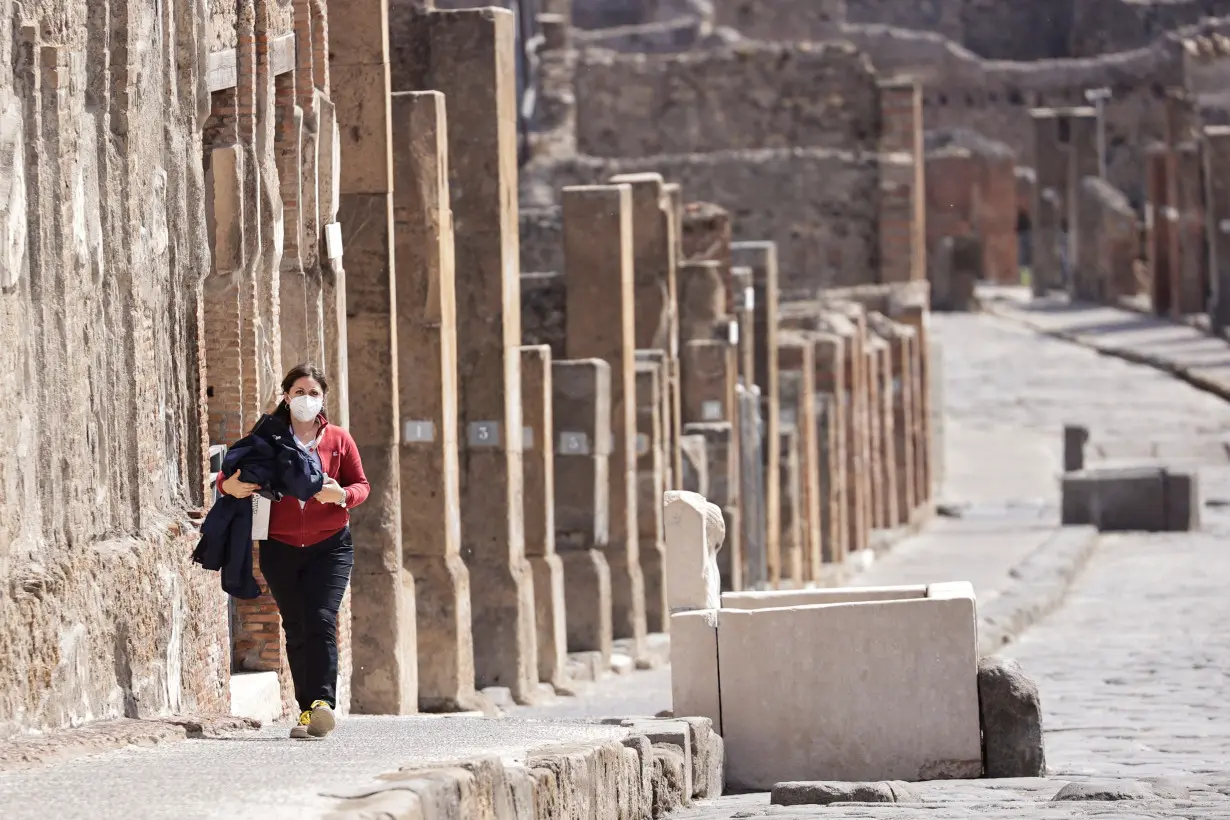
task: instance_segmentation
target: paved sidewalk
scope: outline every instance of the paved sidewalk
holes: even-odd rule
[[[734,817],[907,819],[1145,817],[1230,818],[1230,629],[1230,601],[1223,582],[1230,574],[1230,514],[1224,506],[1205,507],[1203,533],[1106,535],[1061,607],[1032,628],[1002,653],[1017,658],[1040,685],[1045,713],[1049,779],[934,783],[918,786],[926,803],[920,806],[769,807],[766,794],[727,797],[677,813],[678,820],[730,820]],[[1131,445],[1144,453],[1158,453],[1152,442],[1189,443],[1223,439],[1230,431],[1230,404],[1154,369],[1103,356],[1087,348],[1038,335],[1022,326],[985,315],[936,316],[937,333],[945,343],[947,438],[950,465],[946,500],[971,503],[969,516],[950,526],[970,526],[993,515],[997,500],[1003,507],[1036,505],[1041,522],[1054,522],[1063,422],[1087,423],[1095,439],[1111,448]],[[901,547],[872,571],[888,573],[935,555],[936,566],[961,566],[960,537],[927,544],[930,532]],[[1230,470],[1221,451],[1187,448],[1187,461],[1199,464],[1204,498],[1230,499]],[[1124,802],[1049,803],[1066,782],[1113,781]],[[995,585],[994,559],[971,547],[969,569],[984,598]],[[1126,331],[1122,339],[1159,339]],[[1177,336],[1199,332],[1179,327]]]
[[[1033,301],[1025,289],[988,287],[978,292],[986,311],[1023,324],[1039,332],[1083,345],[1099,352],[1157,368],[1226,399],[1230,399],[1230,342],[1211,335],[1196,326],[1122,308],[1088,303],[1071,302],[1061,295]]]

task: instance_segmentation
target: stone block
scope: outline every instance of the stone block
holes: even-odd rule
[[[674,714],[706,717],[711,720],[716,731],[722,733],[718,669],[718,639],[717,635],[718,613],[716,609],[702,610],[686,610],[673,613],[670,618],[672,706]]]
[[[905,783],[900,781],[878,782],[852,782],[812,781],[808,782],[786,782],[775,784],[772,789],[770,804],[783,806],[880,803],[900,803],[913,804],[922,802],[916,793]]]
[[[1167,469],[1165,480],[1165,514],[1166,530],[1174,532],[1186,532],[1200,529],[1200,512],[1201,504],[1197,472]]]
[[[1062,479],[1062,524],[1067,525],[1095,525],[1101,531],[1137,531],[1158,532],[1167,530],[1166,470],[1159,467],[1139,467],[1084,470],[1065,474]]]
[[[664,495],[665,516],[667,601],[671,612],[687,609],[716,609],[720,604],[719,576],[717,570],[717,556],[727,532],[720,509],[698,494],[673,491]]]
[[[985,756],[985,776],[990,778],[1045,777],[1046,770],[1042,713],[1037,686],[1016,661],[996,656],[981,658],[978,668],[978,687]]]
[[[1065,425],[1063,429],[1063,455],[1065,472],[1073,472],[1083,470],[1085,461],[1085,448],[1089,439],[1089,432],[1086,427],[1077,425]]]
[[[781,781],[826,778],[851,781],[965,779],[981,776],[982,758],[977,682],[977,643],[975,602],[970,584],[932,584],[922,599],[912,590],[900,599],[746,610],[724,609],[719,612],[718,637],[723,736],[727,745],[727,780],[734,789],[768,790]]]

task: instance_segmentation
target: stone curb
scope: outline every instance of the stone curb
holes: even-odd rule
[[[260,729],[260,722],[251,719],[226,716],[193,717],[182,716],[151,720],[123,719],[94,722],[81,727],[41,735],[20,737],[0,743],[0,772],[11,772],[56,762],[61,762],[130,746],[152,746],[195,738],[223,736],[237,732]]]
[[[329,794],[341,803],[323,817],[327,820],[585,820],[643,820],[662,817],[694,800],[721,797],[723,784],[724,746],[708,718],[660,719],[638,718],[595,721],[628,728],[629,734],[621,739],[551,745],[529,749],[521,760],[484,756],[411,767],[381,776],[377,784],[345,794]]]
[[[1230,385],[1202,375],[1195,370],[1158,356],[1093,341],[1077,333],[1047,328],[1013,312],[991,306],[987,311],[991,315],[1019,324],[1041,335],[1081,346],[1103,355],[1154,368],[1224,400],[1230,401]]]
[[[1094,526],[1075,526],[1062,528],[1013,568],[1009,574],[1016,582],[979,611],[979,656],[983,657],[994,654],[1013,641],[1025,630],[1053,610],[1061,603],[1072,583],[1085,567],[1098,542],[1099,534]]]

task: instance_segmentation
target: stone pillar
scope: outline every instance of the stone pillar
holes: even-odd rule
[[[943,457],[943,448],[937,445],[933,419],[932,393],[931,386],[938,373],[933,373],[932,342],[929,333],[929,313],[924,307],[910,306],[897,311],[894,316],[895,320],[913,329],[915,336],[913,340],[910,377],[913,387],[915,422],[913,426],[916,436],[914,451],[916,478],[915,505],[922,505],[933,499],[938,470],[935,460]]]
[[[774,242],[744,242],[732,244],[732,261],[737,265],[749,267],[752,272],[753,322],[756,330],[753,342],[753,367],[756,383],[760,387],[764,428],[766,539],[765,544],[766,562],[769,567],[782,565],[780,541],[783,525],[780,519],[783,503],[781,499],[781,474],[779,437],[780,427],[779,371],[776,352],[778,344],[778,305],[779,297],[777,248]]]
[[[1204,130],[1204,152],[1207,213],[1206,221],[1210,250],[1209,260],[1211,285],[1213,296],[1209,319],[1216,333],[1220,333],[1230,326],[1230,126],[1206,126]]]
[[[880,433],[879,446],[880,469],[877,478],[882,487],[880,499],[882,527],[892,529],[898,525],[897,472],[898,451],[896,445],[892,359],[891,347],[886,340],[873,333],[871,337],[877,365],[876,395],[877,405],[874,409]]]
[[[794,409],[794,421],[799,437],[801,484],[801,501],[802,541],[789,559],[784,555],[780,575],[798,584],[803,583],[805,567],[820,561],[822,540],[821,536],[819,444],[817,438],[815,395],[815,346],[809,334],[796,331],[779,333],[778,362],[779,370],[797,372],[799,376],[781,380],[782,407]]]
[[[351,521],[355,551],[352,585],[353,661],[352,710],[369,714],[408,714],[417,710],[414,582],[403,566],[399,450],[399,407],[392,187],[392,144],[387,30],[379,7],[366,0],[335,3],[331,40],[335,50],[331,68],[338,87],[351,90],[337,98],[337,118],[348,125],[342,129],[339,216],[347,261],[346,293],[348,321],[346,331],[347,358],[350,364],[350,431],[361,450],[372,493],[367,502],[355,510]]]
[[[731,271],[731,284],[733,296],[733,307],[737,338],[734,343],[737,348],[738,376],[744,386],[749,388],[757,383],[756,378],[754,351],[756,328],[753,315],[755,298],[752,288],[752,271],[749,267],[734,266]]]
[[[610,496],[610,538],[606,554],[611,573],[613,636],[634,639],[636,658],[643,658],[646,629],[644,584],[639,561],[637,512],[634,311],[631,229],[631,189],[628,185],[567,187],[563,190],[562,199],[567,296],[566,350],[570,358],[602,358],[611,366],[611,415],[612,441]]]
[[[678,354],[678,346],[682,341],[680,326],[680,310],[678,282],[678,266],[682,261],[682,219],[683,199],[680,185],[676,183],[663,184],[663,206],[667,215],[672,237],[670,253],[676,261],[676,276],[670,280],[669,300],[673,308],[673,335],[676,340],[676,350],[672,359],[670,377],[672,382],[670,420],[672,439],[681,443],[670,454],[672,459],[671,472],[678,483],[682,481],[683,464],[682,443],[683,429],[681,395],[682,374]]]
[[[824,431],[831,433],[825,453],[825,442],[821,440],[821,518],[823,563],[842,565],[848,552],[849,534],[848,517],[850,513],[849,500],[847,444],[848,444],[849,390],[846,370],[845,345],[841,336],[831,334],[817,333],[812,336],[815,344],[815,389],[818,396],[825,397],[828,401],[825,417]]]
[[[1031,273],[1033,294],[1037,297],[1044,296],[1049,288],[1059,285],[1061,278],[1059,251],[1061,217],[1065,212],[1064,200],[1067,194],[1068,159],[1061,137],[1060,117],[1054,109],[1044,108],[1030,111],[1033,124],[1035,168],[1036,176],[1031,222],[1032,260]]]
[[[1175,301],[1176,313],[1181,316],[1205,313],[1208,308],[1208,270],[1206,266],[1205,205],[1205,193],[1203,177],[1203,162],[1199,143],[1189,141],[1178,145],[1174,151],[1176,176],[1179,246],[1180,250],[1179,283]]]
[[[1101,155],[1099,150],[1097,110],[1093,108],[1076,108],[1065,111],[1068,122],[1068,167],[1065,199],[1068,229],[1068,249],[1069,271],[1074,270],[1079,258],[1081,237],[1079,229],[1081,180],[1088,176],[1099,177],[1101,168]]]
[[[555,540],[554,433],[553,410],[554,394],[552,378],[553,365],[550,346],[525,346],[521,350],[523,417],[524,500],[526,553],[533,575],[539,680],[559,687],[565,682],[567,648],[563,565],[556,551]]]
[[[1171,315],[1177,304],[1177,283],[1180,255],[1174,175],[1175,169],[1174,156],[1167,146],[1155,146],[1146,152],[1146,180],[1147,196],[1146,211],[1147,251],[1152,283],[1152,307],[1158,315]]]
[[[555,425],[555,511],[556,547],[564,569],[567,648],[571,652],[599,652],[603,665],[609,667],[612,652],[611,587],[609,566],[605,554],[609,540],[609,455],[611,447],[610,410],[610,366],[602,359],[557,361],[552,364],[553,414]]]
[[[915,437],[914,385],[911,376],[911,358],[914,354],[912,349],[916,334],[913,329],[895,322],[881,314],[869,314],[869,324],[877,335],[888,343],[890,350],[891,381],[886,383],[887,389],[891,389],[892,439],[895,466],[893,477],[896,490],[895,503],[896,514],[892,526],[908,524],[917,503],[915,473]]]
[[[661,175],[656,173],[617,175],[609,180],[612,185],[626,184],[631,187],[634,279],[635,346],[637,350],[663,350],[667,359],[664,373],[663,396],[668,406],[678,402],[678,372],[679,348],[676,271],[680,252],[678,235]],[[674,475],[680,431],[672,424],[669,414],[663,417],[667,456],[665,481],[667,489],[678,489]],[[659,500],[653,506],[662,507]]]
[[[803,529],[804,507],[802,502],[803,488],[800,435],[796,426],[781,424],[779,428],[779,438],[780,500],[781,508],[779,516],[781,530],[779,555],[789,564],[803,553],[804,538]],[[801,372],[780,373],[780,384],[784,386],[786,381],[792,379],[801,380]]]
[[[429,712],[472,709],[475,699],[469,574],[461,557],[460,502],[457,418],[457,327],[453,232],[448,183],[447,136],[444,96],[436,92],[404,92],[392,96],[394,155],[394,202],[398,315],[398,379],[402,445],[400,450],[401,512],[404,565],[415,581],[419,657],[418,696],[420,707]]]
[[[453,11],[424,11],[399,4],[388,19],[394,49],[393,84],[399,90],[435,90],[443,93],[448,103],[450,179],[455,230],[456,271],[464,286],[458,289],[458,372],[462,553],[471,575],[476,680],[480,687],[507,686],[516,700],[524,702],[537,687],[536,630],[532,575],[525,553],[523,508],[522,409],[520,386],[519,221],[517,207],[517,154],[514,19],[509,11],[493,8]]]
[[[662,498],[665,491],[666,463],[665,431],[662,422],[662,396],[665,381],[665,361],[636,361],[636,390],[637,432],[636,439],[638,494],[638,545],[640,549],[640,563],[644,579],[647,631],[663,633],[669,631],[669,611],[667,607],[664,571],[664,540],[662,524]]]

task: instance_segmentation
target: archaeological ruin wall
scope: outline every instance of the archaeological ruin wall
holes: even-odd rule
[[[846,43],[796,44],[741,43],[732,47],[668,56],[623,55],[605,51],[585,52],[575,74],[577,149],[582,154],[605,157],[628,157],[766,148],[811,147],[857,151],[875,150],[880,124],[880,108],[876,73],[864,55]]]
[[[189,565],[202,507],[208,503],[209,444],[232,442],[274,398],[284,362],[308,357],[339,373],[337,271],[317,251],[333,212],[336,131],[329,101],[325,15],[322,0],[173,3],[118,6],[75,0],[22,4],[1,0],[0,48],[14,57],[0,66],[0,319],[8,338],[0,353],[0,423],[12,432],[13,455],[0,465],[0,615],[0,736],[112,717],[227,711],[233,650],[259,668],[283,668],[276,624],[261,625],[262,598],[237,608],[234,633],[217,576]],[[335,419],[345,421],[345,376],[336,380],[329,404]]]

